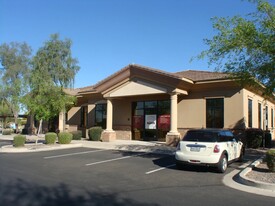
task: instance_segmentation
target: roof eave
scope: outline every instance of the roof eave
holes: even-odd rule
[[[234,80],[226,78],[222,78],[224,79],[217,79],[203,80],[193,82],[196,84],[202,84],[213,83],[228,82],[233,82]]]

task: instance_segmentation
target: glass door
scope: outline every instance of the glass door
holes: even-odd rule
[[[145,123],[144,136],[144,140],[151,141],[157,141],[157,101],[147,101],[145,102],[144,103],[144,115]]]
[[[133,102],[132,107],[132,134],[134,140],[157,141],[165,141],[166,134],[170,129],[170,100],[162,100],[160,101],[147,101]]]

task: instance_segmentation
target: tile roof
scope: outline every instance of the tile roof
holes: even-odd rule
[[[66,94],[74,96],[78,94],[77,93],[79,92],[79,89],[75,89],[63,88],[63,90]]]
[[[217,80],[228,79],[229,77],[229,75],[225,73],[216,72],[204,71],[190,70],[186,70],[188,71],[184,71],[173,73],[176,75],[182,78],[186,78],[191,80],[195,82],[202,81]]]
[[[131,67],[149,71],[174,78],[180,79],[185,78],[190,80],[194,82],[204,81],[217,80],[227,79],[228,75],[224,73],[216,72],[205,71],[189,70],[174,73],[161,70],[141,65],[137,64],[130,64],[116,72],[108,77],[98,82],[94,85],[84,87],[75,89],[73,90],[68,90],[67,93],[74,95],[84,92],[91,92],[96,91],[96,87],[101,84],[107,81],[125,70],[130,69]]]
[[[149,71],[163,75],[169,76],[175,78],[180,78],[178,77],[182,78],[180,76],[174,73],[168,72],[163,70],[157,69],[150,67],[137,64],[131,64],[129,65],[137,68],[141,68],[140,69]]]

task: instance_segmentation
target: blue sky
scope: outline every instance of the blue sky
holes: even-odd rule
[[[14,41],[21,42],[26,42],[33,48],[33,55],[53,33],[59,33],[62,39],[67,38],[73,40],[72,52],[79,62],[80,70],[75,77],[75,88],[92,85],[131,63],[135,63],[171,72],[175,72],[189,69],[213,71],[208,67],[207,60],[195,60],[190,63],[190,59],[207,48],[203,42],[203,38],[210,38],[215,34],[210,19],[215,16],[222,17],[247,14],[256,10],[256,5],[246,1],[236,0],[0,0],[0,44]]]

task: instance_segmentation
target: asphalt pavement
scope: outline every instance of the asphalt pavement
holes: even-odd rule
[[[96,149],[124,151],[144,153],[163,154],[173,156],[176,148],[168,146],[161,142],[154,142],[118,140],[110,142],[102,142],[88,141],[83,139],[81,140],[73,140],[71,144],[65,145],[56,144],[54,145],[47,145],[43,144],[44,140],[43,136],[38,138],[34,136],[27,136],[28,143],[24,147],[20,148],[14,148],[11,144],[12,138],[13,140],[13,135],[0,135],[0,153],[26,153],[35,152],[52,151],[65,149],[80,148],[91,148]],[[249,149],[245,156],[245,163],[241,165],[229,173],[225,175],[222,181],[227,186],[231,188],[250,193],[272,197],[275,197],[275,184],[268,184],[254,180],[248,179],[245,174],[248,172],[257,164],[262,160],[263,156],[249,153]]]

